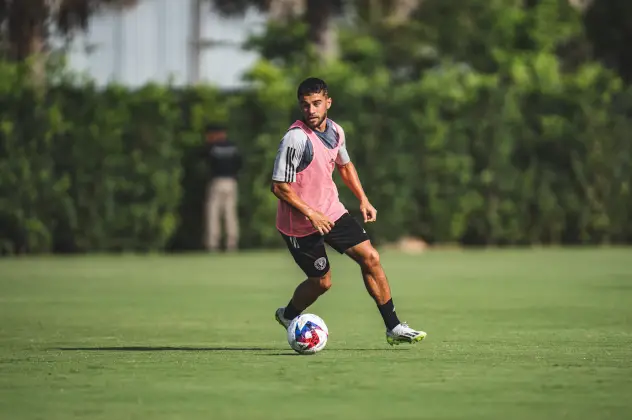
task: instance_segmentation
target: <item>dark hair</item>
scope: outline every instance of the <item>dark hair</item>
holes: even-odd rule
[[[304,80],[299,86],[297,92],[297,98],[301,99],[303,96],[322,92],[324,95],[328,95],[328,87],[325,81],[321,79],[312,77]]]

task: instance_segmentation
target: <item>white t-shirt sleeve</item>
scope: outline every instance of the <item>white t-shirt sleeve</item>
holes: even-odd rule
[[[280,143],[275,160],[272,177],[273,180],[279,182],[296,182],[296,171],[302,160],[308,139],[306,134],[301,129],[292,129],[287,132]]]
[[[344,139],[341,144],[339,148],[338,154],[336,158],[336,164],[341,166],[346,164],[350,162],[350,157],[347,150],[346,145],[346,137],[344,137]],[[342,138],[344,134],[344,130],[340,127],[341,128],[337,128],[343,132],[339,133],[341,138]]]

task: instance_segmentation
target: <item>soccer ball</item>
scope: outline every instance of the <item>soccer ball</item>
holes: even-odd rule
[[[312,314],[302,314],[292,320],[288,328],[287,334],[288,342],[292,349],[301,354],[314,354],[324,349],[328,340],[328,329],[324,321],[316,315]]]

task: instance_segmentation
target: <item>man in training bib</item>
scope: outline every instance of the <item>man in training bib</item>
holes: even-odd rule
[[[306,280],[299,284],[287,306],[277,309],[275,318],[286,330],[292,320],[312,304],[331,287],[330,265],[325,248],[325,242],[340,253],[345,253],[359,264],[366,288],[375,301],[386,326],[386,339],[389,344],[415,343],[426,338],[426,332],[414,330],[398,319],[391,296],[389,283],[382,267],[377,250],[373,247],[365,230],[355,218],[350,215],[339,199],[337,188],[332,178],[333,170],[337,167],[345,184],[360,201],[360,210],[366,223],[375,222],[377,213],[364,192],[356,170],[347,153],[344,130],[326,116],[332,102],[325,81],[315,78],[308,78],[299,85],[297,95],[304,118],[292,124],[281,142],[275,160],[272,180],[272,191],[279,200],[276,221],[276,225],[295,261],[307,276]]]

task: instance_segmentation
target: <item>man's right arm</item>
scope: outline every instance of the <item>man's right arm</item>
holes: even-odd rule
[[[334,226],[334,222],[320,212],[312,208],[299,197],[290,187],[290,183],[275,181],[273,180],[271,189],[275,196],[291,205],[303,214],[311,223],[314,228],[322,235],[329,233]]]
[[[286,202],[299,211],[308,219],[315,211],[297,195],[290,187],[290,183],[275,181],[273,179],[272,183],[271,190],[276,197]]]

